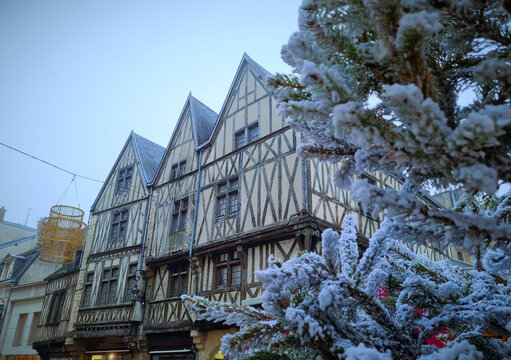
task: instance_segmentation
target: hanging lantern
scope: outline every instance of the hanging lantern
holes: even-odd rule
[[[77,251],[82,248],[86,229],[86,225],[83,221],[84,211],[75,207],[64,205],[56,205],[51,208],[49,216],[41,220],[38,229],[38,244],[41,248],[39,257],[42,261],[59,264],[69,264],[74,262]]]

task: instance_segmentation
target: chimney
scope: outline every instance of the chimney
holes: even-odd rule
[[[2,206],[0,209],[0,223],[3,223],[6,211],[6,209]]]

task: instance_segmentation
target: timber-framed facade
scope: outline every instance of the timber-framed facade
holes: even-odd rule
[[[337,189],[330,181],[334,168],[318,161],[302,161],[295,153],[301,139],[277,113],[275,99],[266,84],[269,73],[245,54],[242,59],[224,103],[218,114],[189,94],[166,150],[132,133],[124,146],[92,208],[90,223],[80,271],[63,277],[70,284],[66,304],[71,304],[66,324],[51,330],[51,324],[39,327],[40,356],[46,359],[68,357],[78,360],[183,359],[212,359],[220,345],[220,338],[232,329],[196,320],[179,297],[184,293],[232,303],[256,305],[260,303],[261,287],[253,272],[265,268],[270,255],[283,262],[303,251],[321,251],[321,232],[328,227],[339,229],[346,213],[355,214],[362,249],[379,225],[379,221],[352,200],[350,192]],[[399,188],[400,184],[396,177],[373,174],[370,179],[383,187]],[[49,308],[53,294],[48,290],[45,306]]]

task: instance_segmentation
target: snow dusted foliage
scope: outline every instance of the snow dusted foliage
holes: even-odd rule
[[[511,32],[508,2],[473,0],[460,1],[406,0],[402,1],[382,0],[304,0],[299,11],[299,31],[293,34],[282,50],[282,59],[293,67],[294,75],[278,75],[268,81],[275,89],[280,114],[308,139],[308,143],[299,147],[298,156],[340,163],[340,168],[332,178],[337,187],[353,190],[355,200],[382,212],[386,210],[392,226],[391,236],[404,241],[427,242],[435,246],[450,244],[470,249],[487,239],[502,248],[511,241],[511,224],[496,222],[496,217],[456,212],[446,209],[432,209],[414,198],[413,194],[427,187],[463,186],[468,194],[494,194],[502,182],[511,182],[510,140],[511,136]],[[405,182],[401,193],[366,183],[354,182],[355,176],[373,171],[381,171],[394,174]]]
[[[286,355],[291,359],[304,359],[303,353],[308,354],[308,359],[424,359],[484,359],[511,358],[511,344],[504,342],[499,338],[507,333],[506,326],[511,323],[511,285],[495,284],[494,278],[485,272],[474,271],[466,273],[445,263],[433,263],[424,255],[416,255],[401,243],[389,238],[391,223],[386,221],[369,242],[369,246],[358,262],[358,248],[353,218],[350,214],[345,220],[340,236],[330,229],[323,233],[323,256],[310,252],[280,264],[270,257],[268,269],[255,273],[263,288],[262,309],[213,302],[200,297],[185,297],[199,318],[239,326],[239,332],[223,337],[221,350],[234,360],[262,350]]]
[[[307,253],[281,264],[270,257],[268,269],[255,274],[263,286],[262,309],[216,303],[200,298],[186,298],[201,318],[238,326],[239,332],[223,337],[223,349],[233,360],[261,350],[286,355],[293,359],[335,359],[511,359],[511,343],[502,340],[511,334],[511,283],[509,276],[511,261],[511,192],[498,199],[494,195],[501,184],[511,182],[511,22],[509,1],[455,0],[304,0],[299,11],[299,29],[282,49],[282,57],[293,69],[294,75],[278,75],[268,80],[275,90],[280,115],[308,140],[296,149],[299,157],[339,164],[332,180],[337,187],[352,191],[352,200],[386,216],[362,255],[358,252],[354,217],[346,215],[340,235],[329,229],[322,235],[322,254]],[[474,270],[465,272],[444,262],[434,264],[424,255],[413,254],[405,245],[406,241],[435,246],[457,245],[474,251]],[[468,196],[453,210],[425,204],[416,195],[430,187],[450,189],[462,187]],[[391,174],[403,182],[399,190],[379,187],[356,177],[374,171]]]

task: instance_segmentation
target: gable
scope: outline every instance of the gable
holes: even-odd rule
[[[190,109],[189,103],[188,101],[181,115],[176,128],[168,145],[166,153],[155,180],[155,187],[166,183],[172,179],[172,166],[186,161],[185,168],[185,173],[189,173],[197,168],[196,159],[195,143],[193,135],[192,116]]]
[[[133,138],[130,136],[110,173],[97,198],[93,205],[92,212],[98,212],[147,197],[147,190],[144,183],[139,163],[133,144]],[[132,166],[131,180],[127,189],[119,192],[117,184],[119,176],[125,175],[124,171],[122,174],[120,172],[126,170]]]
[[[211,147],[207,155],[210,162],[230,153],[235,150],[234,141],[235,134],[243,129],[253,125],[257,123],[259,128],[259,138],[263,137],[283,127],[285,124],[281,118],[277,115],[275,101],[270,90],[266,87],[264,75],[265,74],[261,68],[246,56],[244,56],[222,109],[219,120],[215,129],[210,143]]]

